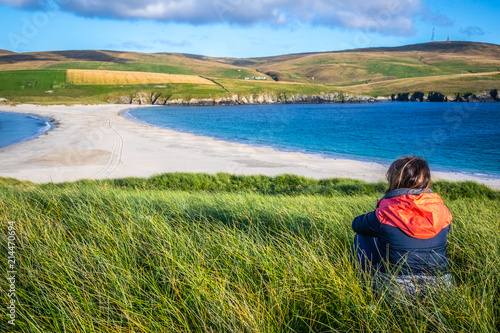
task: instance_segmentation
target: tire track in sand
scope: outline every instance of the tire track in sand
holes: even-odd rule
[[[109,119],[104,122],[105,131],[110,133],[113,137],[113,147],[111,151],[110,157],[106,166],[103,170],[96,175],[96,178],[100,179],[105,178],[109,176],[117,169],[121,162],[123,150],[123,140],[119,133],[111,126],[111,122]]]

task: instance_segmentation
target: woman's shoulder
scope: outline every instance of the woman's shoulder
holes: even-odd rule
[[[400,229],[408,235],[412,237],[426,239],[436,236],[442,229],[450,225],[452,218],[451,212],[447,208],[439,195],[429,190],[421,189],[397,189],[386,194],[379,203],[376,213],[377,218],[382,224]]]

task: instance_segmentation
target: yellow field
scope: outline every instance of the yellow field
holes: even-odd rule
[[[182,75],[166,74],[123,71],[93,70],[83,70],[69,69],[67,72],[67,82],[76,85],[126,85],[149,84],[176,83],[213,84],[213,82],[197,76],[191,75]]]

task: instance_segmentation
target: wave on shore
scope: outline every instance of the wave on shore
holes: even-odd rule
[[[0,132],[0,149],[11,145],[27,141],[35,138],[45,133],[55,127],[55,123],[50,119],[34,114],[20,114],[2,111],[0,109],[0,128],[2,129]]]

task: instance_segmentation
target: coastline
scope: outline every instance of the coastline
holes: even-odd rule
[[[430,92],[426,93],[419,91],[393,94],[389,96],[384,96],[374,97],[362,94],[342,93],[326,93],[306,95],[300,94],[276,94],[272,92],[262,93],[255,95],[244,95],[234,94],[230,97],[212,98],[171,99],[167,97],[162,97],[161,93],[152,93],[138,92],[130,96],[118,96],[107,101],[112,104],[137,105],[185,106],[226,106],[249,105],[276,104],[332,104],[349,103],[353,104],[366,103],[389,102],[496,102],[500,102],[500,96],[495,88],[488,92],[484,92],[478,95],[471,93],[462,94],[458,93],[448,96],[439,92]]]
[[[211,173],[224,172],[243,175],[260,174],[271,176],[287,173],[314,178],[352,178],[372,182],[383,180],[387,167],[373,162],[364,162],[347,159],[327,158],[316,155],[294,152],[286,152],[267,147],[258,147],[240,143],[222,141],[208,137],[174,131],[137,122],[122,115],[131,108],[151,107],[151,105],[138,105],[38,106],[25,104],[17,106],[0,106],[0,111],[34,114],[50,119],[57,125],[49,131],[33,139],[14,144],[0,149],[0,177],[9,177],[41,183],[73,181],[81,179],[92,179],[138,177],[148,177],[156,174],[170,172],[200,172]],[[432,178],[457,181],[472,180],[500,190],[500,179],[481,177],[458,173],[432,171]]]
[[[28,117],[41,121],[45,123],[44,127],[38,128],[37,132],[33,134],[19,138],[6,146],[0,146],[0,149],[5,148],[34,139],[48,132],[57,126],[57,122],[54,119],[45,117],[32,113],[26,113]],[[0,113],[11,113],[20,114],[15,112],[10,112],[1,110],[1,105],[0,108]]]

